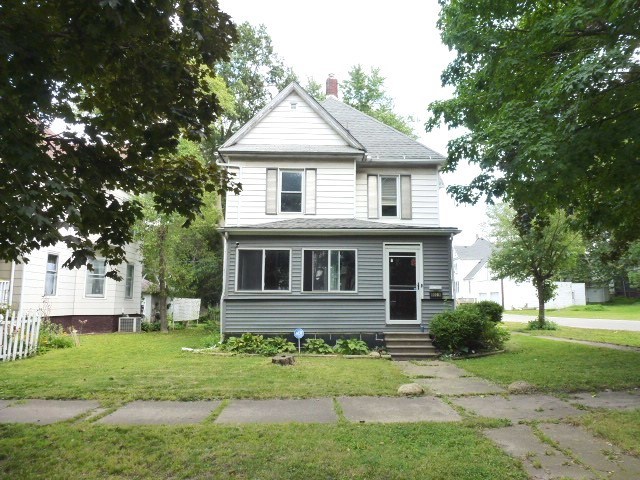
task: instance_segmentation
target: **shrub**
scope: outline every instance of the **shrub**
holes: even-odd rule
[[[529,321],[527,325],[526,330],[557,330],[558,326],[555,322],[549,321],[545,321],[544,324],[540,324],[540,323],[537,319],[535,320]]]
[[[332,347],[326,343],[323,339],[317,338],[319,339],[313,339],[309,338],[311,339],[307,339],[304,345],[304,350],[309,353],[318,354],[329,354],[333,353]]]
[[[338,339],[333,350],[337,353],[347,355],[365,355],[370,352],[367,345],[364,341],[355,339]]]
[[[229,337],[224,343],[220,345],[221,350],[234,353],[257,354],[270,356],[282,353],[290,353],[296,351],[296,346],[282,337],[273,337],[265,339],[262,335],[256,335],[249,333],[245,333],[240,337]]]
[[[220,341],[220,335],[216,333],[213,333],[203,339],[203,344],[204,348],[210,348],[214,347],[218,345]]]
[[[71,348],[75,345],[73,339],[66,334],[65,334],[61,325],[53,323],[47,320],[43,320],[40,328],[37,352],[40,354],[44,353],[52,349]]]
[[[288,341],[283,337],[270,337],[265,340],[260,353],[264,355],[271,356],[281,353],[293,353],[297,351],[297,347],[293,343]]]
[[[160,322],[143,322],[145,321],[141,322],[141,329],[143,332],[147,332],[160,331],[161,327]]]
[[[482,318],[490,320],[497,323],[502,321],[503,307],[499,304],[495,302],[486,300],[481,302],[467,304],[463,304],[458,307],[460,309],[468,309],[476,311]]]
[[[501,349],[509,336],[509,332],[499,323],[482,313],[482,309],[466,307],[444,312],[435,315],[430,325],[430,332],[435,346],[444,351],[456,353],[461,352],[467,353],[471,351]]]

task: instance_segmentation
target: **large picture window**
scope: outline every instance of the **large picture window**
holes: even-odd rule
[[[356,287],[356,250],[303,250],[303,291],[325,291],[334,292],[347,291],[355,291]]]
[[[85,291],[85,296],[96,297],[105,297],[105,283],[106,265],[104,260],[94,260],[89,261],[92,267],[92,270],[87,269],[87,273]]]
[[[280,201],[280,212],[289,212],[302,213],[302,199],[303,177],[303,171],[281,170],[280,173],[281,176],[280,181],[281,188]]]
[[[238,249],[237,254],[237,291],[288,291],[290,288],[290,250],[264,249]]]
[[[44,296],[55,296],[57,289],[58,263],[58,255],[54,254],[48,254],[46,267],[45,282],[45,287]]]

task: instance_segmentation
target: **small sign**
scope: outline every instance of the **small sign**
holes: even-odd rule
[[[298,339],[300,339],[304,337],[304,330],[300,328],[298,328],[294,330],[294,337]]]

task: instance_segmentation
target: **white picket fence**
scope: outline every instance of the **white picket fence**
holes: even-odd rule
[[[41,322],[41,315],[10,312],[6,314],[0,314],[0,361],[11,361],[27,357],[35,353],[37,349]]]

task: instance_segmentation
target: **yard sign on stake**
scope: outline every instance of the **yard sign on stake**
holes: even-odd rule
[[[298,348],[299,354],[301,351],[300,341],[304,336],[304,330],[300,328],[298,328],[294,330],[294,337],[297,338],[298,342]]]

